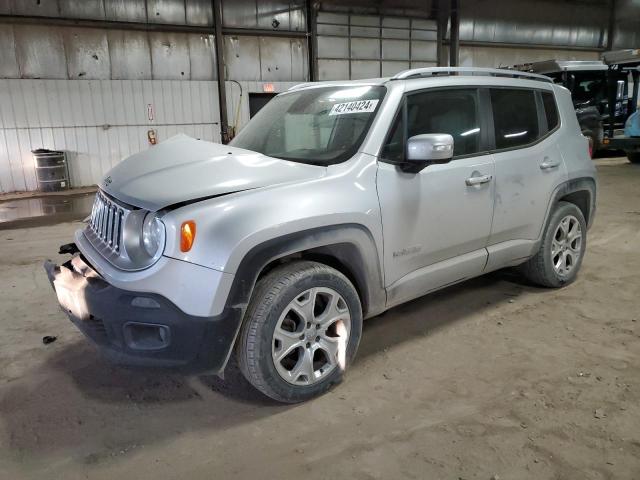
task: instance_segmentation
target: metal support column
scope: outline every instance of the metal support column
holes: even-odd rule
[[[459,66],[459,8],[459,4],[458,0],[451,0],[450,23],[450,31],[449,54],[449,66]]]
[[[216,64],[218,84],[219,111],[220,117],[220,127],[221,141],[224,145],[229,142],[228,127],[228,120],[226,94],[225,77],[224,42],[222,23],[222,7],[221,0],[212,0],[216,54]]]
[[[607,34],[606,50],[610,52],[613,48],[614,37],[615,31],[615,16],[616,0],[609,0],[609,18]]]
[[[432,17],[436,19],[437,33],[436,31],[437,64],[439,66],[447,66],[448,64],[445,53],[444,44],[448,21],[448,15],[447,8],[445,8],[445,0],[437,0],[434,2],[435,10]]]
[[[318,81],[317,62],[317,29],[316,12],[314,8],[312,0],[306,0],[307,37],[308,56],[309,66],[309,81]]]

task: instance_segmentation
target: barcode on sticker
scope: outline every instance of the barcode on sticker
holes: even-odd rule
[[[329,115],[337,115],[355,113],[369,113],[374,111],[379,101],[378,98],[374,100],[367,100],[357,101],[342,103],[335,104],[330,111]]]

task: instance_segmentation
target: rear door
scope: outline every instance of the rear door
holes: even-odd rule
[[[496,174],[495,178],[496,198],[489,247],[489,262],[486,269],[497,267],[496,262],[504,262],[528,255],[532,244],[540,235],[552,193],[559,184],[566,180],[567,174],[554,133],[559,129],[559,116],[554,96],[552,91],[505,87],[488,89],[494,126],[495,144],[494,158]]]

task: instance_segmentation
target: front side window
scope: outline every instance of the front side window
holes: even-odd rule
[[[428,133],[444,133],[452,135],[454,142],[454,156],[469,155],[480,151],[480,125],[478,117],[477,98],[477,89],[452,89],[450,90],[436,90],[423,92],[407,96],[407,123],[408,137]]]
[[[264,107],[257,114],[230,144],[233,146],[259,152],[268,156],[305,163],[320,165],[328,165],[346,160],[355,154],[365,137],[386,92],[386,88],[379,86],[360,86],[346,87],[322,87],[296,91],[275,97]]]
[[[495,141],[497,149],[513,148],[530,144],[539,138],[539,128],[535,94],[533,90],[501,88],[490,90],[495,132]]]

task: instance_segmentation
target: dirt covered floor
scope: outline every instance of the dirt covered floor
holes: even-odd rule
[[[118,368],[107,364],[61,313],[40,264],[47,257],[55,258],[58,245],[69,242],[77,224],[0,231],[0,479],[260,479],[264,478],[389,479],[640,479],[640,168],[620,159],[599,159],[600,193],[596,223],[589,233],[587,253],[579,279],[568,288],[555,291],[528,287],[510,272],[498,272],[415,301],[366,322],[358,357],[344,384],[318,400],[295,406],[281,406],[258,396],[233,369],[224,382],[215,377],[185,377],[175,373]],[[43,346],[44,335],[57,335],[56,342]]]

